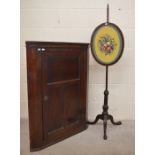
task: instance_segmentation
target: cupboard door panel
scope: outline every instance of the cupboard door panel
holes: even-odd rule
[[[64,92],[64,117],[65,125],[68,125],[73,123],[77,121],[78,121],[79,117],[79,108],[80,104],[79,95],[79,84],[71,84],[73,85],[69,85],[64,88],[65,89]]]
[[[79,120],[80,98],[79,92],[80,86],[80,81],[79,77],[80,73],[80,51],[76,50],[74,52],[72,51],[61,50],[56,52],[52,49],[48,48],[46,52],[42,54],[43,67],[43,80],[44,104],[43,109],[44,131],[45,139],[50,139],[51,136],[53,140],[54,135],[59,133],[61,136],[61,130],[65,130],[67,126],[72,124]]]
[[[47,127],[47,131],[48,133],[56,130],[62,127],[63,113],[63,107],[62,92],[62,88],[60,87],[53,88],[53,87],[48,86],[48,100],[46,104],[46,109],[45,114],[46,112]]]
[[[47,62],[48,60],[48,83],[61,81],[73,79],[75,79],[79,77],[78,74],[78,66],[79,68],[78,61],[78,57],[73,58],[71,57],[53,57],[49,56]]]

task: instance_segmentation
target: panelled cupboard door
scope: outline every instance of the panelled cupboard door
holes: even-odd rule
[[[88,54],[87,52],[88,44],[60,43],[39,43],[34,42],[29,44],[35,46],[36,53],[39,57],[39,68],[35,71],[39,70],[40,86],[38,86],[42,88],[40,94],[42,106],[42,114],[38,114],[42,116],[42,147],[50,145],[60,141],[83,130],[87,128],[86,121],[86,113],[87,91],[87,64],[88,64],[87,60]],[[31,113],[33,110],[29,108],[29,118],[31,121]],[[32,135],[32,132],[30,128],[30,135]],[[33,125],[33,121],[30,125],[32,127]],[[36,121],[41,121],[41,120],[36,119]]]
[[[43,92],[44,99],[43,110],[43,116],[45,121],[44,124],[44,129],[45,139],[49,140],[50,141],[56,139],[57,139],[57,135],[61,136],[65,130],[65,128],[68,132],[68,130],[81,124],[83,120],[83,115],[82,111],[86,111],[83,108],[82,103],[85,102],[82,97],[81,93],[83,88],[81,84],[82,74],[84,63],[85,62],[81,60],[84,59],[84,54],[87,52],[81,52],[81,50],[75,49],[62,49],[58,49],[46,48],[46,52],[44,52],[42,56],[43,66],[43,83],[44,87]]]

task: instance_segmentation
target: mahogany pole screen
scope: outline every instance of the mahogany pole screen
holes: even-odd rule
[[[113,116],[108,113],[109,106],[108,105],[108,98],[109,94],[108,87],[108,66],[111,65],[115,64],[120,58],[122,55],[124,47],[124,40],[123,35],[119,27],[114,24],[109,22],[109,5],[107,5],[107,22],[105,23],[103,23],[96,27],[96,28],[92,34],[91,41],[91,51],[93,56],[98,63],[106,66],[106,75],[105,82],[104,101],[103,110],[102,114],[98,114],[93,122],[88,121],[88,124],[96,124],[99,119],[103,120],[104,134],[103,138],[106,139],[107,139],[107,133],[106,135],[107,125],[107,121],[110,120],[112,124],[117,125],[121,125],[121,121],[115,122]]]

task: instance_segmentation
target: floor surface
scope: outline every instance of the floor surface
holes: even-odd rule
[[[135,149],[135,142],[134,137],[135,139],[134,131],[135,127],[134,126],[134,121],[122,121],[123,125],[118,126],[111,125],[109,121],[107,132],[108,138],[108,140],[103,140],[103,127],[101,122],[95,125],[89,125],[88,129],[80,133],[54,145],[48,147],[40,151],[34,152],[30,152],[29,149],[29,138],[28,125],[28,121],[23,119],[21,121],[21,154],[19,155],[134,155]]]

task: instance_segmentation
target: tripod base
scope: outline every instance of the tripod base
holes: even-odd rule
[[[106,114],[102,113],[102,114],[97,115],[94,121],[93,122],[89,122],[89,121],[86,123],[91,124],[96,124],[97,123],[99,119],[103,120],[104,134],[103,138],[106,140],[107,138],[106,129],[107,131],[107,121],[110,120],[112,124],[117,125],[121,125],[122,124],[121,121],[115,122],[112,115],[108,114]]]
[[[108,97],[109,93],[108,88],[108,65],[106,65],[106,87],[104,93],[104,101],[103,110],[102,114],[97,115],[94,121],[92,122],[88,122],[90,121],[86,122],[89,124],[93,124],[98,123],[96,122],[100,119],[103,120],[104,135],[103,138],[106,139],[107,139],[107,133],[106,135],[107,125],[107,121],[110,120],[112,124],[117,125],[121,125],[122,123],[120,121],[116,122],[114,121],[113,116],[108,113],[108,107],[109,109],[108,104]]]

